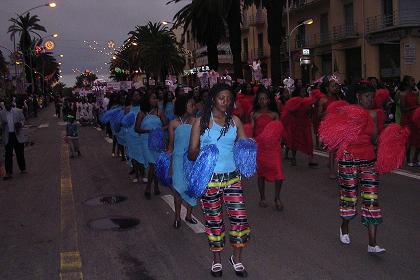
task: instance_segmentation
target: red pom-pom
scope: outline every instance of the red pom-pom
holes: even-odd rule
[[[330,103],[326,110],[326,112],[327,114],[333,112],[335,112],[338,108],[349,105],[349,103],[343,100],[337,100],[339,101],[334,101]]]
[[[251,124],[245,124],[243,125],[244,131],[245,133],[248,138],[253,138],[253,128]]]
[[[291,97],[286,103],[283,109],[284,112],[292,112],[298,110],[301,105],[303,101],[303,98],[301,97]]]
[[[418,127],[420,130],[420,107],[416,109],[413,114],[412,119],[412,120],[416,127]]]
[[[325,97],[325,93],[324,95],[320,90],[321,89],[313,89],[311,92],[311,97],[312,97],[317,100],[318,100]]]
[[[390,124],[383,130],[379,137],[378,142],[378,147],[377,160],[375,166],[375,170],[380,174],[387,173],[402,166],[405,157],[407,140],[408,140],[409,132],[407,128],[404,128],[397,124]]]
[[[390,94],[388,90],[386,89],[378,89],[375,94],[374,98],[375,108],[383,108],[384,105],[386,101],[390,98]]]
[[[356,142],[358,138],[362,135],[371,133],[373,129],[373,121],[368,111],[359,106],[353,105],[347,105],[336,109],[336,110],[326,115],[320,125],[319,132],[320,138],[326,147],[331,151],[338,150],[337,156],[340,156],[348,146],[350,144]]]
[[[284,131],[284,129],[283,125],[280,121],[276,120],[275,120],[268,123],[261,134],[256,139],[258,143],[265,143],[269,144],[280,140]]]

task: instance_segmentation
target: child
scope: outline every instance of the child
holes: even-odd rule
[[[75,123],[75,117],[72,115],[68,115],[67,118],[69,122],[67,123],[66,128],[66,136],[68,141],[69,147],[70,145],[71,158],[75,158],[76,152],[78,156],[82,156],[81,155],[79,148],[79,124]]]

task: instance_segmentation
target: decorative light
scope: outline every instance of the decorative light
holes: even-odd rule
[[[54,33],[53,35],[52,33],[52,37],[56,38],[60,35],[58,33]]]
[[[54,49],[55,47],[55,45],[53,41],[46,41],[44,45],[45,48],[50,51]]]
[[[62,58],[64,57],[64,54],[61,54],[59,55],[61,59]]]

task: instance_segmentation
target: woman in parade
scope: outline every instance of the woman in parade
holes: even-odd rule
[[[151,184],[154,183],[154,194],[159,196],[160,192],[157,179],[155,176],[155,163],[160,152],[152,151],[149,147],[149,133],[154,129],[163,129],[167,128],[167,120],[163,112],[159,109],[157,96],[155,92],[149,91],[143,98],[140,106],[142,111],[137,116],[135,128],[135,131],[140,134],[140,143],[143,155],[143,162],[140,162],[147,168],[148,166],[148,181],[144,196],[145,195],[146,199],[151,199]]]
[[[284,178],[281,159],[281,141],[275,142],[273,140],[270,150],[265,150],[259,145],[259,149],[257,151],[257,162],[258,184],[260,199],[259,206],[264,208],[267,207],[265,192],[265,181],[275,182],[275,196],[274,200],[276,209],[280,211],[283,209],[283,205],[280,199],[280,192]],[[277,105],[273,95],[270,94],[261,87],[256,96],[251,117],[254,138],[257,139],[257,144],[259,144],[259,138],[258,138],[262,133],[267,125],[274,120],[279,120],[279,115],[277,109]]]
[[[349,223],[356,216],[357,194],[359,186],[362,199],[361,214],[362,223],[368,228],[369,243],[368,248],[368,253],[382,253],[386,250],[378,246],[376,241],[377,227],[382,221],[382,212],[378,202],[378,197],[379,185],[378,174],[375,169],[375,162],[376,156],[374,144],[377,139],[378,125],[376,113],[373,109],[373,101],[375,90],[370,86],[362,83],[357,90],[357,98],[359,106],[364,110],[352,111],[354,117],[360,122],[361,120],[365,121],[365,129],[351,142],[343,149],[340,148],[337,153],[338,163],[338,181],[340,189],[340,207],[339,212],[342,219],[342,224],[340,228],[340,241],[344,244],[350,244]]]
[[[210,249],[213,253],[213,262],[211,268],[211,274],[215,277],[222,277],[221,252],[224,248],[225,238],[223,218],[223,201],[227,210],[231,224],[230,241],[233,247],[233,254],[229,260],[237,275],[241,277],[246,277],[247,273],[241,261],[242,251],[249,239],[250,228],[248,222],[245,207],[240,175],[237,171],[233,156],[233,147],[237,138],[245,138],[243,126],[238,117],[232,115],[233,107],[233,95],[228,85],[222,84],[216,84],[210,91],[202,116],[196,119],[193,125],[189,146],[189,152],[188,156],[190,160],[196,160],[200,152],[200,148],[210,144],[215,144],[219,150],[219,154],[212,177],[201,200],[201,205],[206,223],[206,232],[208,237]]]
[[[291,162],[292,166],[297,166],[296,157],[297,151],[300,151],[308,156],[308,167],[314,167],[318,165],[314,160],[313,155],[312,123],[312,121],[310,117],[312,109],[312,105],[316,102],[316,98],[304,97],[305,91],[298,87],[296,87],[292,94],[292,98],[288,100],[283,109],[282,120],[285,124],[287,137],[286,138],[286,145],[292,152],[292,157]]]
[[[140,135],[134,129],[135,124],[127,129],[127,152],[132,164],[134,173],[133,183],[137,183],[142,175],[143,175],[144,171],[143,165],[140,163],[144,161],[143,159],[143,155],[141,150],[141,146],[139,145],[140,141]],[[139,91],[135,90],[132,96],[132,101],[131,112],[135,114],[136,118],[140,111],[140,105],[141,95]]]
[[[197,224],[196,220],[192,218],[192,213],[193,207],[197,205],[197,201],[186,194],[188,183],[185,178],[183,165],[184,155],[187,152],[188,148],[192,125],[195,120],[195,114],[196,112],[194,98],[190,95],[186,96],[181,96],[176,99],[175,104],[174,111],[176,118],[169,123],[169,136],[168,153],[172,154],[172,178],[174,193],[175,217],[173,226],[177,229],[181,226],[181,219],[180,214],[182,201],[187,202],[187,214],[184,220],[192,224]]]
[[[415,89],[415,81],[413,77],[409,76],[404,76],[400,89],[399,100],[400,100],[401,120],[401,125],[410,128],[410,134],[406,157],[407,162],[408,166],[412,167],[416,166],[419,167],[420,163],[418,158],[420,153],[420,129],[416,125],[413,119],[413,114],[415,110],[419,107],[419,93]],[[413,159],[411,156],[411,149],[412,145],[415,149]]]
[[[339,95],[339,85],[337,81],[334,77],[325,77],[321,85],[320,90],[325,96],[321,98],[319,102],[318,112],[318,116],[321,120],[324,116],[328,107],[332,102],[340,100]],[[336,155],[334,151],[329,151],[329,165],[328,163],[329,170],[329,179],[337,179],[337,168]]]

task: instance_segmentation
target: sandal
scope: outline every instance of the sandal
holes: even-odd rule
[[[268,205],[265,200],[261,200],[259,203],[259,207],[263,208],[267,208],[268,206]]]
[[[217,278],[222,277],[222,264],[220,263],[216,263],[212,262],[211,270],[211,274],[212,276]]]
[[[173,223],[173,227],[176,229],[179,229],[181,226],[181,220],[175,220],[174,225]]]
[[[193,218],[189,219],[185,218],[185,221],[191,224],[196,224],[199,222],[197,220]]]
[[[280,199],[276,199],[278,200],[275,200],[275,206],[277,211],[281,211],[285,208],[284,207]]]
[[[234,263],[233,258],[233,256],[231,256],[229,260],[230,264],[233,266],[235,273],[238,277],[245,278],[249,275],[248,274],[246,270],[242,263]]]

